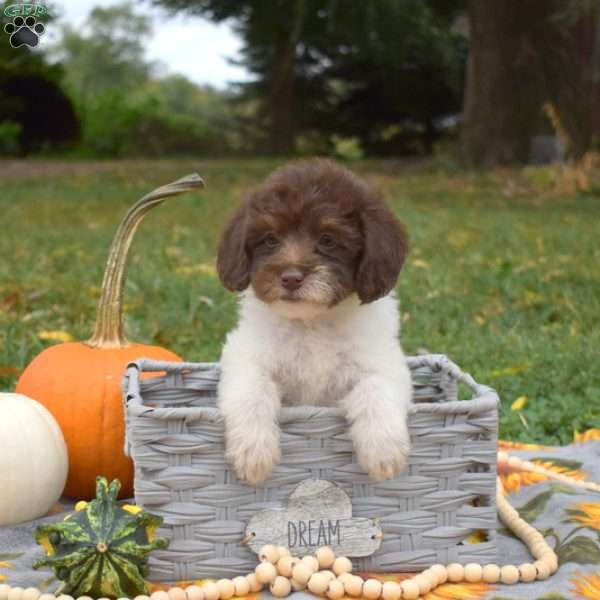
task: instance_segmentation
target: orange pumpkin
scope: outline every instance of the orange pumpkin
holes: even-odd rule
[[[127,363],[143,356],[158,360],[181,361],[179,357],[170,351],[157,346],[129,343],[123,333],[122,316],[122,293],[128,251],[138,225],[149,210],[169,197],[203,187],[203,179],[194,174],[157,189],[140,200],[130,208],[113,239],[105,271],[93,337],[86,342],[65,343],[52,346],[41,352],[27,367],[17,383],[17,392],[36,399],[48,409],[59,423],[66,441],[69,457],[69,472],[64,494],[70,497],[84,499],[95,497],[96,476],[102,475],[109,480],[118,479],[123,483],[120,497],[131,497],[133,490],[133,467],[131,461],[124,453],[124,422],[121,389],[122,378]]]

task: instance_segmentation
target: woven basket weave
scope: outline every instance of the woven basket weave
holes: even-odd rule
[[[339,409],[307,406],[283,408],[280,413],[282,461],[266,484],[255,488],[239,481],[224,459],[224,434],[222,417],[215,406],[219,364],[169,363],[142,359],[128,366],[125,381],[126,450],[135,463],[135,497],[138,504],[165,519],[160,534],[172,538],[169,548],[150,555],[150,580],[172,582],[209,577],[227,577],[252,571],[256,564],[256,554],[240,543],[249,519],[260,510],[284,506],[291,491],[302,481],[315,477],[335,482],[352,497],[353,516],[379,518],[384,537],[380,549],[370,557],[354,559],[355,568],[362,571],[416,571],[437,563],[487,563],[496,561],[496,512],[495,503],[498,396],[493,389],[478,384],[443,355],[429,355],[408,358],[416,398],[408,419],[412,445],[408,468],[398,478],[383,482],[372,481],[358,467],[345,421]],[[457,390],[460,382],[470,390],[471,400],[458,400]],[[475,544],[466,539],[475,532],[483,532],[485,541]],[[141,379],[141,372],[165,373],[161,376]]]

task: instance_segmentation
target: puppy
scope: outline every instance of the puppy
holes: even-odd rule
[[[407,238],[403,226],[383,202],[379,193],[350,171],[330,161],[313,159],[291,163],[277,170],[243,202],[224,229],[218,249],[217,269],[222,283],[231,291],[242,292],[238,327],[228,334],[221,358],[222,374],[218,389],[218,404],[226,422],[226,455],[240,478],[254,485],[266,479],[280,459],[278,413],[281,406],[307,405],[342,406],[349,423],[355,451],[360,465],[372,478],[379,480],[395,477],[406,464],[409,442],[406,420],[412,394],[410,374],[398,339],[399,321],[397,303],[392,292],[407,252]]]

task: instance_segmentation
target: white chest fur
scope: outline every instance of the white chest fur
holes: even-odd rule
[[[398,323],[397,302],[391,295],[371,304],[361,305],[357,297],[353,296],[317,317],[306,319],[283,316],[256,298],[252,292],[246,292],[241,298],[239,326],[229,335],[222,359],[226,367],[230,354],[249,360],[258,365],[277,385],[282,405],[310,404],[326,406],[335,404],[364,376],[376,369],[381,369],[387,360],[392,373],[399,367],[402,357],[398,339]]]

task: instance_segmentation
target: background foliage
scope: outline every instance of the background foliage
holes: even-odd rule
[[[129,0],[109,7],[92,9],[83,28],[62,25],[60,38],[46,54],[0,46],[0,154],[70,151],[74,155],[106,157],[182,155],[186,156],[332,154],[350,158],[367,155],[431,155],[438,140],[455,138],[462,120],[460,149],[463,160],[476,166],[528,161],[532,136],[553,132],[541,107],[551,102],[569,138],[565,151],[577,159],[594,147],[600,128],[600,12],[596,2],[581,0],[539,2],[535,0],[380,0],[373,2],[306,0],[145,0],[172,13],[191,14],[231,24],[243,41],[241,62],[253,76],[253,80],[221,91],[198,85],[179,75],[164,76],[144,55],[145,43],[153,27],[144,5]],[[44,107],[45,122],[56,124],[40,128],[35,106],[41,88],[47,101]]]

